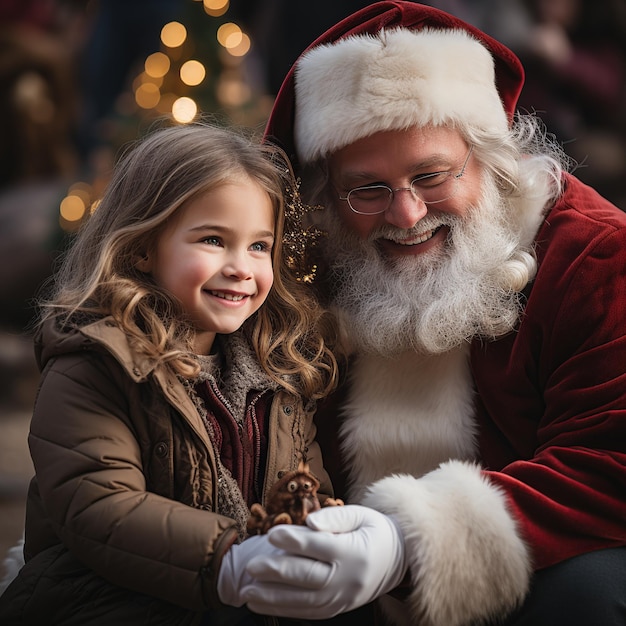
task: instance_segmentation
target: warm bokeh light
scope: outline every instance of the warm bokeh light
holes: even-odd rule
[[[204,9],[206,13],[210,16],[214,17],[218,17],[224,15],[227,11],[229,7],[229,0],[203,0]]]
[[[61,202],[60,207],[60,217],[68,222],[76,222],[81,220],[85,215],[87,208],[82,198],[77,195],[67,195]]]
[[[29,118],[36,123],[47,124],[53,121],[56,113],[56,107],[51,97],[48,84],[41,74],[34,71],[20,72],[12,90],[11,97],[19,108],[28,114]]]
[[[171,62],[167,55],[162,52],[157,52],[148,56],[145,62],[145,71],[147,75],[153,78],[162,78],[166,75],[170,68]]]
[[[194,0],[202,3],[204,14],[216,23],[218,48],[213,40],[211,54],[216,55],[220,68],[214,70],[209,58],[202,58],[200,48],[194,38],[198,35],[193,27],[189,28],[179,21],[172,21],[164,25],[160,31],[161,49],[146,56],[130,87],[117,97],[114,111],[119,118],[159,115],[170,118],[178,124],[187,124],[195,120],[204,107],[221,106],[228,110],[230,116],[242,115],[242,124],[248,123],[249,107],[242,114],[238,109],[248,107],[256,96],[242,69],[242,59],[251,49],[251,39],[237,23],[230,21],[220,24],[231,6],[229,0]],[[86,183],[77,183],[69,189],[59,208],[59,223],[65,232],[75,232],[98,203],[97,197],[102,193],[113,165],[99,166],[91,186]],[[28,77],[21,92],[25,101],[34,101],[32,94],[40,91],[32,77]],[[36,111],[39,117],[50,115],[50,111],[39,105]],[[209,87],[215,97],[207,104],[203,100]],[[103,132],[111,136],[116,129],[112,126],[103,126]],[[116,130],[121,134],[133,132],[124,128]],[[269,110],[269,105],[263,104],[263,110]]]
[[[234,47],[240,44],[243,36],[243,33],[240,27],[236,23],[228,22],[219,27],[217,31],[217,37],[218,41],[223,47],[228,48]]]
[[[185,41],[187,37],[187,30],[183,24],[174,21],[167,24],[161,29],[161,40],[166,47],[175,48],[181,46]]]
[[[190,86],[197,86],[203,81],[206,75],[206,71],[203,64],[196,60],[188,60],[180,67],[180,76],[183,83]]]
[[[150,109],[155,107],[158,105],[160,98],[160,91],[157,85],[150,83],[143,83],[135,90],[135,99],[138,106],[144,109]]]
[[[175,100],[172,106],[172,115],[175,120],[180,123],[188,123],[194,120],[198,110],[197,105],[191,98],[186,97],[182,97]]]

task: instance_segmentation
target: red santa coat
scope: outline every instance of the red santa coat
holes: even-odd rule
[[[591,550],[626,545],[626,303],[626,215],[572,176],[566,176],[565,194],[547,215],[536,237],[539,272],[526,291],[527,302],[517,330],[494,342],[479,341],[441,356],[421,357],[409,352],[394,359],[359,357],[353,362],[336,411],[325,410],[317,419],[326,462],[338,493],[396,517],[405,535],[411,572],[410,609],[385,600],[398,625],[422,618],[424,623],[450,626],[502,614],[524,598],[532,571]]]
[[[481,462],[489,469],[488,479],[504,488],[520,530],[531,549],[533,566],[541,568],[589,550],[626,545],[626,215],[574,178],[568,176],[565,194],[547,217],[535,240],[540,271],[529,288],[528,300],[518,331],[496,342],[472,345],[471,368],[478,393],[477,406]]]

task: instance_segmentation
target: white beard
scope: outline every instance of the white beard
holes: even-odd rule
[[[326,252],[336,284],[333,303],[352,349],[362,354],[389,356],[408,350],[423,354],[440,354],[471,340],[475,336],[494,338],[513,330],[519,316],[519,292],[532,277],[528,269],[528,252],[520,250],[519,236],[507,217],[513,210],[503,200],[492,181],[484,180],[485,191],[478,206],[468,208],[468,217],[462,218],[433,210],[412,229],[407,231],[388,226],[376,232],[365,242],[346,229],[332,211],[327,211],[322,225],[329,233]],[[450,229],[446,249],[389,261],[381,256],[376,243],[377,238],[403,239],[443,225]]]

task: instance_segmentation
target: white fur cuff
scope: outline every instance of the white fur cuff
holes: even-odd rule
[[[517,531],[515,522],[507,508],[506,498],[499,488],[490,483],[477,466],[459,461],[450,461],[419,479],[408,475],[395,475],[376,482],[368,490],[363,504],[395,517],[404,533],[413,586],[409,599],[413,616],[421,624],[432,626],[458,626],[478,620],[506,614],[522,601],[527,591],[531,570],[529,554]]]

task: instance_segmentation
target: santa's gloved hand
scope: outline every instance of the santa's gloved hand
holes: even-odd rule
[[[306,526],[279,525],[269,530],[268,537],[272,544],[284,552],[280,554],[262,555],[251,558],[246,569],[252,580],[247,579],[240,595],[251,610],[263,614],[294,618],[327,619],[365,604],[396,587],[404,577],[407,567],[403,535],[395,520],[370,508],[356,505],[324,508],[306,516]]]
[[[242,589],[249,584],[254,584],[254,580],[246,571],[246,566],[252,557],[266,558],[271,555],[277,556],[285,555],[284,551],[270,543],[267,535],[257,535],[249,538],[239,544],[233,544],[224,556],[218,573],[217,590],[220,601],[224,604],[239,607],[243,605],[245,601],[241,596]]]

